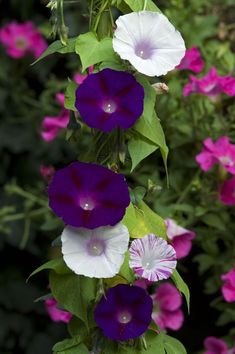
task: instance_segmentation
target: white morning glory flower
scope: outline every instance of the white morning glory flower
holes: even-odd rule
[[[65,227],[61,237],[62,243],[62,252],[64,260],[68,267],[77,274],[87,276],[93,278],[107,278],[112,277],[118,273],[123,262],[125,253],[128,249],[129,237],[128,229],[120,223],[119,223],[114,226],[108,226],[92,229],[70,227],[70,226]]]
[[[173,247],[167,243],[164,239],[157,236],[153,234],[149,234],[139,239],[136,239],[133,241],[129,250],[130,252],[130,259],[129,263],[130,267],[134,269],[135,273],[141,277],[149,280],[150,281],[157,281],[169,278],[176,267],[177,262],[176,259],[176,253]]]
[[[125,15],[119,17],[116,22],[117,27],[114,34],[113,45],[114,51],[118,53],[122,59],[127,60],[140,72],[149,76],[159,76],[164,75],[169,71],[174,69],[181,61],[185,54],[185,44],[181,35],[163,14],[155,12],[145,11],[135,12]]]

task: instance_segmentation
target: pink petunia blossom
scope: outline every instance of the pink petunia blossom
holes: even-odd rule
[[[224,93],[230,96],[235,96],[235,78],[230,76],[219,76],[215,68],[213,66],[208,73],[204,77],[200,78],[190,75],[190,82],[184,87],[183,92],[183,96],[188,96],[193,93],[199,93],[205,95],[209,97],[213,100],[216,100],[221,93]]]
[[[193,47],[185,51],[187,52],[185,54],[185,55],[178,66],[176,66],[176,69],[181,70],[190,70],[196,73],[198,73],[202,70],[204,66],[204,62],[201,56],[201,54],[199,48],[195,47]]]
[[[192,240],[195,238],[196,234],[192,231],[186,229],[176,224],[174,220],[170,219],[166,219],[165,221],[167,228],[167,234],[168,238],[172,241],[172,245],[176,252],[176,255],[177,259],[180,259],[187,256],[190,252],[192,247]]]
[[[78,73],[74,75],[73,79],[75,82],[76,83],[79,85],[83,83],[83,82],[89,74],[92,74],[93,72],[94,67],[92,66],[91,65],[88,69],[88,75],[86,74],[80,74]]]
[[[55,138],[61,130],[66,128],[69,122],[70,117],[70,113],[69,110],[65,109],[64,106],[65,95],[61,93],[57,93],[59,94],[56,94],[56,99],[59,104],[62,108],[60,112],[57,116],[48,116],[44,117],[41,128],[41,133],[40,133],[43,140],[50,142],[55,139]]]
[[[141,278],[137,279],[134,283],[134,285],[138,286],[146,290],[147,290],[148,286],[152,285],[153,283],[153,282],[143,278]]]
[[[224,284],[221,289],[225,301],[231,303],[231,302],[235,302],[235,268],[233,268],[227,273],[222,275],[221,278],[225,283]]]
[[[204,346],[207,351],[203,353],[206,354],[227,354],[231,353],[232,354],[232,352],[228,350],[227,344],[222,340],[212,336],[211,337],[207,337],[204,341]]]
[[[235,205],[235,177],[232,177],[231,179],[224,181],[224,182],[220,189],[220,201],[226,205]]]
[[[213,165],[217,163],[223,166],[225,170],[232,174],[235,174],[235,145],[230,143],[228,136],[222,136],[214,143],[211,138],[205,139],[203,143],[204,147],[201,153],[196,156],[196,160],[200,166],[203,171],[207,171],[214,166]]]
[[[182,304],[182,297],[180,293],[175,286],[169,283],[164,283],[157,287],[155,294],[152,297],[154,308],[152,315],[152,318],[157,325],[163,330],[167,328],[175,331],[180,329],[182,325],[184,320],[184,316],[183,312],[180,308]]]
[[[57,302],[54,298],[50,298],[45,300],[45,306],[48,313],[50,317],[53,322],[62,322],[67,323],[71,320],[72,316],[72,314],[66,311],[62,310],[57,307],[58,303]]]
[[[40,33],[31,21],[28,21],[24,23],[11,22],[0,29],[0,41],[5,47],[9,56],[13,58],[22,58],[28,54],[32,54],[36,59],[47,49],[47,44]]]

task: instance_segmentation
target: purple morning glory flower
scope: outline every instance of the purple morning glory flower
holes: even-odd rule
[[[49,201],[49,205],[56,214],[63,219],[66,224],[76,227],[83,227],[93,229],[102,226],[110,225],[112,226],[116,224],[123,218],[126,208],[130,202],[128,187],[123,175],[115,173],[107,168],[95,164],[79,162],[73,162],[73,163],[55,173],[48,189]]]
[[[89,75],[78,88],[76,92],[76,100],[75,105],[84,121],[89,126],[107,132],[119,127],[123,129],[131,128],[143,112],[144,94],[144,89],[136,80],[133,75],[126,72],[111,70],[113,69],[105,69],[97,73]]]
[[[114,340],[124,341],[130,339],[138,337],[144,333],[148,329],[151,319],[153,304],[152,300],[145,290],[137,286],[131,286],[124,284],[121,284],[109,289],[96,308],[94,313],[94,317],[97,324],[103,331],[104,335]]]

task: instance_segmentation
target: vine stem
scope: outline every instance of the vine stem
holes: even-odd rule
[[[29,192],[27,192],[22,189],[18,186],[8,186],[6,189],[6,191],[12,194],[16,194],[26,199],[31,200],[31,201],[44,207],[47,207],[48,205],[47,200],[41,199],[34,195]]]
[[[145,0],[143,10],[144,12],[146,9],[148,0]]]
[[[57,12],[59,21],[59,31],[60,39],[63,45],[65,45],[67,44],[68,36],[68,30],[66,26],[65,27],[64,16],[64,11],[63,6],[64,0],[57,0],[57,4],[58,4],[57,8]]]
[[[176,202],[178,204],[182,202],[191,189],[193,183],[195,179],[196,178],[200,175],[201,171],[199,168],[197,172],[186,187],[183,191],[182,193]]]
[[[25,221],[23,235],[21,240],[20,243],[19,247],[21,250],[25,248],[29,238],[30,230],[31,220],[28,218],[26,218]]]
[[[94,29],[94,31],[97,32],[98,27],[100,20],[101,15],[106,8],[109,4],[109,0],[107,0],[107,2],[106,0],[100,8],[95,22]]]

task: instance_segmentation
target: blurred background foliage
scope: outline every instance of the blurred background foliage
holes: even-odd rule
[[[80,69],[79,56],[58,54],[49,57],[34,66],[30,66],[33,60],[30,56],[16,60],[8,57],[3,47],[0,47],[0,157],[1,161],[0,178],[0,233],[1,264],[0,287],[0,354],[49,354],[53,344],[66,336],[65,325],[52,323],[46,313],[43,302],[33,302],[47,292],[47,279],[45,273],[26,284],[27,277],[38,266],[56,254],[58,248],[49,246],[59,234],[63,226],[47,208],[47,182],[41,178],[40,165],[51,165],[58,168],[71,162],[88,149],[90,139],[85,136],[83,141],[79,140],[79,132],[70,137],[70,127],[50,143],[43,142],[39,133],[43,116],[56,114],[59,110],[55,98],[56,92],[64,92],[67,85],[67,79]],[[197,234],[191,254],[186,260],[180,262],[179,268],[191,290],[191,315],[186,318],[184,328],[175,334],[185,345],[189,353],[200,353],[205,336],[213,335],[226,338],[232,345],[235,337],[235,305],[223,302],[220,290],[221,284],[220,276],[233,266],[235,257],[235,233],[234,207],[226,207],[218,201],[219,172],[216,168],[210,173],[202,173],[195,161],[195,155],[202,149],[202,141],[209,136],[214,139],[227,134],[235,144],[235,103],[233,98],[225,97],[215,104],[204,96],[194,95],[184,98],[182,94],[183,86],[188,82],[189,72],[185,71],[180,72],[174,71],[164,78],[170,89],[169,94],[157,97],[157,111],[163,125],[170,150],[169,165],[169,177],[170,185],[168,189],[164,168],[158,151],[145,160],[128,178],[131,184],[147,188],[147,200],[161,216],[174,218],[183,226],[194,230]],[[206,63],[204,74],[212,65],[216,67],[220,75],[234,75],[235,59],[235,6],[233,0],[157,0],[156,3],[181,32],[186,41],[187,47],[198,46]],[[32,20],[45,36],[49,37],[51,27],[49,22],[50,12],[45,6],[48,1],[18,0],[0,1],[1,27],[14,19],[20,22]],[[65,1],[65,21],[70,31],[70,36],[74,36],[87,30],[88,24],[86,1]]]

